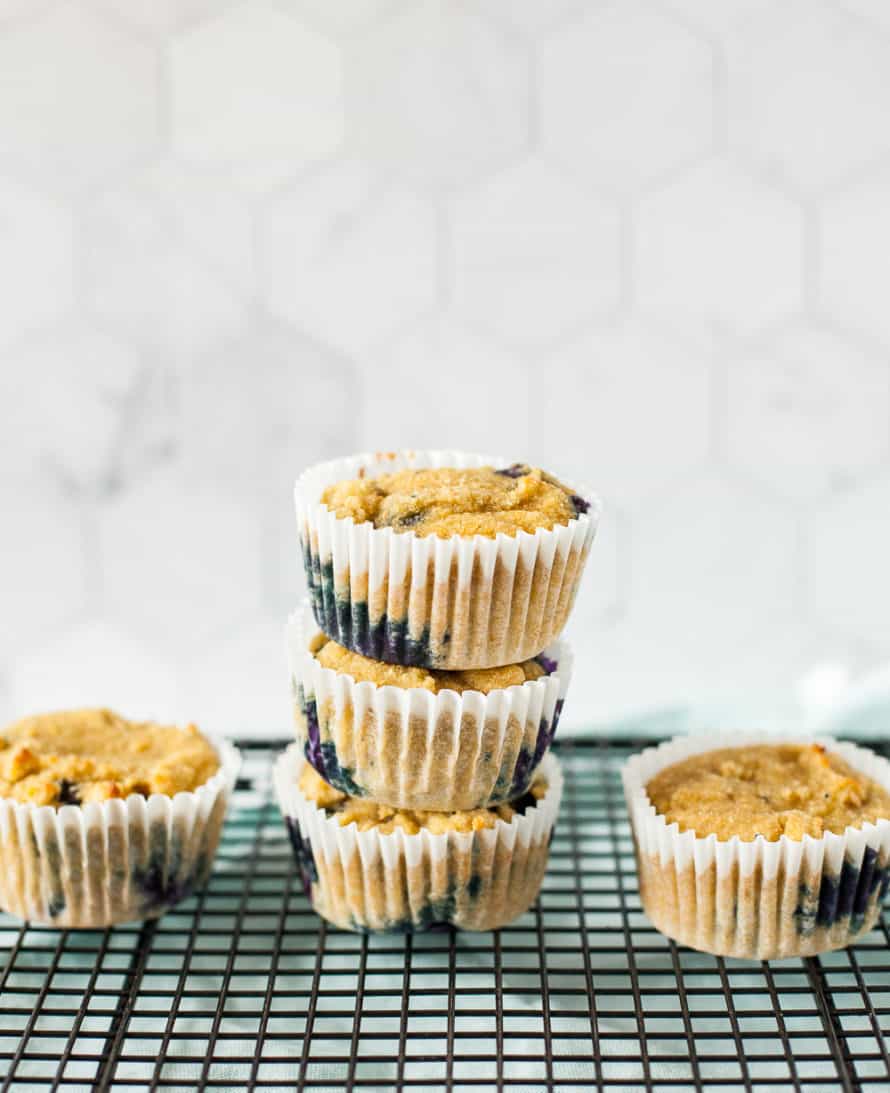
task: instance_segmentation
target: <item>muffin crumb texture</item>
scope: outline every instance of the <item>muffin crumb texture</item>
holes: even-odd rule
[[[655,810],[670,823],[678,823],[681,831],[693,831],[699,837],[715,834],[721,841],[737,836],[743,841],[750,841],[759,835],[772,842],[785,835],[796,841],[808,834],[819,839],[827,832],[841,834],[848,828],[890,817],[890,795],[883,787],[856,771],[819,744],[805,745],[765,745],[720,749],[695,755],[661,770],[645,787]]]
[[[355,822],[360,832],[375,829],[381,834],[389,834],[400,828],[407,834],[416,834],[425,828],[433,834],[442,834],[452,831],[466,833],[494,827],[498,819],[508,822],[517,814],[521,814],[545,796],[547,784],[542,778],[537,779],[523,797],[510,803],[503,803],[491,808],[451,812],[434,812],[415,810],[403,810],[349,796],[333,788],[307,763],[303,767],[299,779],[299,788],[304,796],[331,815],[335,814],[341,827]]]
[[[471,690],[487,694],[493,691],[535,680],[548,674],[540,662],[533,659],[521,663],[486,669],[447,671],[404,666],[378,661],[349,650],[335,642],[318,638],[318,646],[312,653],[322,666],[350,676],[357,682],[371,682],[378,686],[394,686],[405,689],[420,688],[436,693],[447,689],[460,693]]]
[[[587,503],[560,482],[540,469],[522,463],[499,470],[491,467],[407,469],[374,477],[362,476],[334,483],[324,491],[321,500],[339,518],[352,517],[356,523],[370,522],[377,528],[389,527],[398,532],[412,531],[419,536],[436,535],[440,537],[479,535],[492,538],[501,533],[511,536],[522,530],[530,533],[567,524],[587,509]]]
[[[216,751],[193,724],[184,728],[130,721],[106,709],[83,709],[27,717],[8,726],[0,736],[0,797],[37,805],[83,804],[134,795],[164,794],[168,796],[195,789],[209,780],[220,767]]]

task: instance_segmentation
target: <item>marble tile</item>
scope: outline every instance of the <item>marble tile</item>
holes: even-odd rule
[[[802,221],[799,207],[777,192],[719,161],[698,167],[642,200],[636,220],[634,284],[641,309],[667,325],[706,342],[717,332],[746,336],[796,311],[802,303]]]
[[[392,18],[387,18],[354,43],[347,64],[348,129],[351,143],[367,160],[417,185],[447,187],[467,182],[515,158],[528,145],[527,66],[522,50],[473,13],[473,6],[449,4],[446,0],[418,0]]]
[[[0,162],[4,171],[29,180],[36,188],[68,193],[99,182],[123,167],[143,161],[157,150],[159,137],[159,103],[158,70],[155,55],[148,45],[119,31],[81,4],[69,3],[38,11],[37,18],[13,22],[0,36],[0,71],[3,81],[0,96]]]
[[[10,714],[71,703],[108,701],[136,714],[197,718],[225,731],[287,732],[290,712],[280,644],[283,622],[305,591],[292,502],[292,480],[306,464],[370,446],[462,446],[537,462],[601,492],[606,511],[569,630],[579,663],[563,726],[566,731],[670,706],[680,725],[755,721],[817,718],[846,686],[890,660],[887,588],[890,395],[889,15],[875,0],[634,0],[454,3],[449,0],[166,0],[132,5],[118,0],[0,0],[0,423],[6,442],[0,480],[7,543],[1,575],[0,706]]]
[[[270,309],[310,335],[345,352],[362,352],[435,304],[437,269],[435,220],[431,204],[410,191],[394,187],[357,160],[336,163],[278,197],[265,207],[259,231],[263,295]]]
[[[170,63],[173,145],[176,155],[190,165],[222,172],[252,192],[262,192],[290,178],[296,171],[332,156],[341,143],[343,116],[342,91],[343,73],[339,49],[278,5],[264,1],[238,5],[176,37],[172,45]]]
[[[590,6],[581,21],[569,20],[540,42],[538,53],[538,90],[542,144],[547,155],[570,171],[583,173],[594,186],[622,195],[632,193],[672,171],[697,161],[711,150],[713,129],[711,92],[713,59],[708,44],[645,3],[625,2]]]
[[[844,11],[843,6],[812,0],[796,0],[762,9],[746,23],[729,48],[729,136],[731,149],[765,177],[805,193],[817,192],[882,158],[890,149],[890,132],[886,124],[886,103],[890,94],[890,43]]]
[[[726,448],[731,465],[759,480],[765,490],[776,490],[788,501],[814,502],[832,493],[843,492],[886,461],[890,447],[890,372],[887,361],[828,331],[799,326],[782,332],[765,346],[727,362],[726,399]]]
[[[34,191],[0,177],[0,293],[5,304],[0,310],[0,344],[6,344],[28,332],[53,321],[71,307],[74,295],[73,226],[70,215],[64,208]]]
[[[468,322],[490,332],[505,344],[534,349],[599,315],[609,314],[618,306],[619,240],[618,218],[615,209],[535,158],[496,173],[455,200],[453,214],[454,282],[455,307]]]

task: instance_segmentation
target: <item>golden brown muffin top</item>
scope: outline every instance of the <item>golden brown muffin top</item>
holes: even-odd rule
[[[346,649],[337,643],[319,636],[313,654],[322,666],[350,676],[358,682],[371,682],[378,686],[396,686],[404,689],[421,688],[437,693],[447,689],[459,692],[473,690],[487,694],[492,691],[534,680],[548,674],[537,659],[495,668],[445,671],[383,663]]]
[[[412,531],[420,537],[435,535],[442,537],[479,535],[494,538],[499,532],[513,537],[520,529],[533,534],[538,528],[550,529],[557,525],[566,525],[580,513],[587,511],[587,503],[568,488],[538,468],[517,464],[501,470],[487,467],[465,469],[451,468],[406,469],[374,477],[359,477],[334,483],[323,492],[321,500],[339,518],[352,517],[356,523],[370,522],[377,528],[391,527],[396,532]]]
[[[503,803],[490,808],[451,812],[436,812],[417,810],[404,810],[346,795],[327,784],[309,763],[305,763],[301,772],[298,785],[304,796],[331,815],[335,815],[341,827],[355,822],[361,832],[374,828],[382,834],[389,834],[399,828],[407,834],[416,834],[425,828],[433,834],[441,834],[451,831],[466,833],[493,827],[499,818],[509,822],[519,809],[519,802]],[[547,792],[547,782],[539,775],[522,800],[523,808],[542,799]]]
[[[657,812],[670,823],[677,822],[681,831],[694,831],[697,836],[716,835],[722,841],[736,836],[747,842],[760,835],[769,841],[777,841],[783,834],[796,841],[806,834],[819,838],[826,832],[842,833],[848,826],[857,827],[880,818],[890,818],[890,793],[818,744],[804,745],[789,744],[725,748],[698,754],[663,769],[647,784],[646,791]]]
[[[208,781],[219,768],[218,754],[193,724],[183,728],[127,720],[109,710],[88,708],[27,717],[8,726],[0,738],[0,797],[38,805],[80,804],[136,795],[147,796],[154,793],[172,796],[181,791],[191,791]]]

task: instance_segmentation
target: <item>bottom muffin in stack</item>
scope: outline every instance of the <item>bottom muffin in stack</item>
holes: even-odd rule
[[[530,787],[519,799],[487,808],[449,812],[402,810],[346,795],[328,785],[306,761],[296,743],[279,758],[275,772],[276,789],[302,875],[305,890],[319,914],[342,929],[408,932],[446,923],[474,931],[501,927],[525,911],[537,896],[546,870],[550,841],[562,793],[562,774],[553,755],[544,756]]]

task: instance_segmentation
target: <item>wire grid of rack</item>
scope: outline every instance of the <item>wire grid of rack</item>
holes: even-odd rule
[[[632,846],[618,772],[625,758],[646,741],[564,741],[557,749],[566,769],[566,789],[544,888],[537,904],[516,923],[497,932],[359,936],[329,928],[313,914],[296,879],[289,843],[270,790],[271,763],[282,743],[242,741],[246,761],[209,886],[158,921],[92,932],[29,928],[0,916],[0,1090],[178,1089],[450,1090],[679,1089],[842,1091],[890,1088],[890,1058],[885,1037],[890,1021],[890,936],[886,920],[858,946],[819,958],[766,963],[723,960],[676,947],[653,929],[640,911]]]

